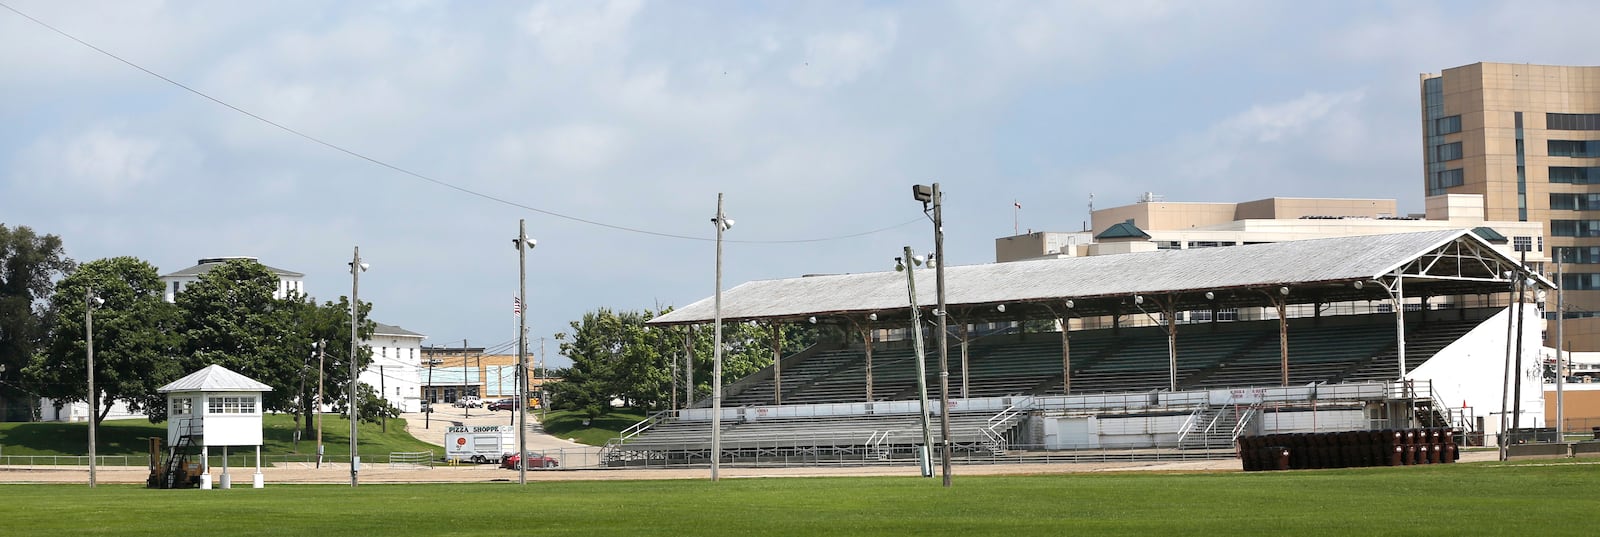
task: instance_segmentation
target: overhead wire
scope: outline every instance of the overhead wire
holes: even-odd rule
[[[92,50],[213,103],[313,143],[388,170],[481,199],[557,218],[614,230],[667,238],[711,242],[716,238],[676,234],[608,223],[535,207],[468,188],[393,164],[344,147],[267,118],[220,99],[88,42],[0,1],[0,6],[42,27]],[[725,239],[722,242],[754,244],[790,244],[828,242],[870,235],[909,225],[918,219],[861,232],[827,237],[796,239],[745,240]]]

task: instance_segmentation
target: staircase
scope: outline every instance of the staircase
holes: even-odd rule
[[[166,462],[161,471],[157,484],[161,488],[167,489],[180,488],[187,488],[192,485],[187,474],[187,462],[192,453],[196,439],[203,435],[202,427],[193,423],[197,420],[189,419],[181,426],[176,440],[169,448]]]
[[[979,429],[984,435],[984,446],[996,455],[1005,456],[1009,443],[1005,436],[1020,420],[1032,405],[1033,397],[1018,397],[1013,400],[1010,406],[988,419],[984,426]]]
[[[1235,405],[1226,405],[1208,406],[1193,413],[1179,434],[1179,449],[1221,449],[1231,447],[1236,439],[1253,420],[1258,413],[1255,405],[1242,407]]]

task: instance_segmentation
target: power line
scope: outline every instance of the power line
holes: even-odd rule
[[[149,75],[223,107],[303,139],[380,167],[474,197],[570,221],[621,231],[668,238],[710,242],[713,238],[674,234],[602,222],[531,206],[467,188],[369,156],[322,139],[241,108],[110,52],[23,12],[1,1],[0,6],[63,37]],[[770,240],[725,240],[722,242],[759,244],[788,244],[826,242],[870,235],[916,223],[917,218],[909,221],[868,231],[821,238]]]

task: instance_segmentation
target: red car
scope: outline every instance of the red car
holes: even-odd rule
[[[537,452],[527,452],[529,463],[529,468],[554,468],[559,466],[557,459]],[[521,455],[514,453],[503,456],[500,467],[506,469],[520,469]]]

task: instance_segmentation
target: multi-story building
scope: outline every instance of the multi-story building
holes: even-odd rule
[[[376,327],[369,339],[364,342],[372,351],[372,361],[358,376],[360,382],[370,385],[394,406],[405,412],[417,412],[421,410],[422,395],[420,373],[425,366],[422,362],[422,342],[427,336],[396,326],[376,322]]]
[[[1091,215],[1092,232],[1038,232],[996,239],[996,262],[1002,262],[1053,257],[1092,256],[1147,251],[1223,247],[1298,240],[1453,229],[1470,229],[1507,255],[1518,255],[1526,246],[1530,266],[1544,263],[1544,228],[1536,222],[1486,220],[1482,195],[1453,194],[1428,197],[1424,215],[1400,214],[1393,199],[1273,198],[1237,203],[1166,202],[1148,194],[1135,204],[1095,210]],[[1459,297],[1435,297],[1425,304],[1415,298],[1407,307],[1437,309],[1502,305],[1505,297]],[[1276,312],[1258,309],[1249,311],[1181,312],[1179,322],[1206,321],[1215,316],[1223,321],[1271,318]],[[1351,303],[1335,307],[1338,314],[1388,312],[1386,303]],[[1290,316],[1316,315],[1314,304],[1290,307]],[[1102,320],[1086,320],[1084,326],[1095,326]]]
[[[1600,67],[1551,66],[1522,64],[1476,63],[1420,76],[1425,193],[1483,195],[1486,217],[1491,220],[1539,223],[1549,241],[1548,258],[1561,262],[1566,315],[1564,337],[1573,350],[1600,351],[1600,211],[1600,145]],[[1554,265],[1545,269],[1553,275]]]
[[[176,295],[189,286],[198,281],[200,276],[221,264],[231,260],[246,260],[259,262],[257,258],[244,256],[229,256],[227,257],[203,258],[197,261],[197,265],[160,276],[164,289],[164,299],[168,302],[174,302]],[[292,291],[304,295],[303,278],[305,274],[262,265],[279,277],[279,284],[274,293],[274,298],[284,298]]]

